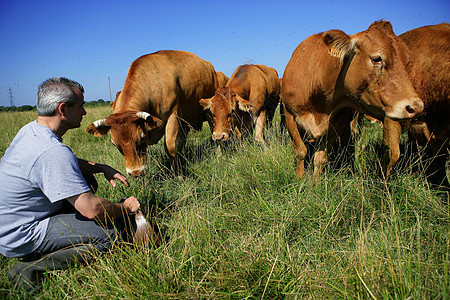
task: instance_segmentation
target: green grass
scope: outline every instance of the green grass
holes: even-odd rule
[[[113,190],[101,176],[99,195],[114,201],[130,194],[138,197],[147,211],[151,211],[165,241],[160,248],[148,250],[136,249],[119,243],[108,253],[96,257],[87,267],[75,266],[68,270],[49,273],[39,299],[313,299],[450,299],[449,259],[450,207],[442,203],[436,191],[430,189],[420,173],[414,172],[414,161],[403,158],[393,177],[388,182],[379,176],[379,149],[382,134],[380,127],[365,123],[355,145],[356,156],[354,166],[330,163],[321,182],[313,184],[311,167],[307,166],[307,177],[300,181],[296,180],[293,148],[287,134],[280,134],[278,114],[274,126],[267,133],[267,144],[263,147],[250,140],[241,144],[233,142],[222,148],[222,155],[218,157],[206,123],[202,132],[190,132],[185,151],[182,178],[172,176],[162,142],[148,148],[150,173],[142,178],[131,178],[129,189],[121,185]],[[90,108],[80,129],[69,131],[63,138],[78,157],[109,164],[124,173],[122,158],[107,137],[96,138],[85,133],[84,129],[91,122],[110,113],[110,107]],[[0,113],[2,132],[0,150],[2,155],[19,128],[35,117],[27,113]],[[0,296],[21,299],[23,295],[8,282],[6,273],[15,260],[1,257],[0,262]]]

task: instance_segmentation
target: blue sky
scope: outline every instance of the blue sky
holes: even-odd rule
[[[122,89],[130,63],[142,55],[165,49],[189,51],[212,63],[217,71],[223,71],[228,77],[240,65],[247,63],[262,64],[275,68],[281,78],[292,53],[298,44],[310,35],[332,29],[340,29],[350,35],[364,30],[374,21],[384,19],[391,21],[395,32],[400,34],[413,28],[450,21],[450,0],[368,1],[325,0],[321,1],[267,0],[220,0],[198,1],[194,0],[104,1],[0,0],[0,106],[10,106],[9,89],[11,89],[15,106],[35,105],[37,86],[45,79],[55,76],[64,76],[78,81],[84,85],[86,102],[101,99],[110,100],[110,85],[112,97]]]

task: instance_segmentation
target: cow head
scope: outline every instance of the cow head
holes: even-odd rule
[[[395,120],[411,118],[422,112],[423,108],[423,103],[416,93],[406,70],[406,65],[408,61],[409,50],[404,42],[394,34],[391,23],[384,21],[375,22],[365,31],[349,36],[339,30],[333,30],[322,33],[323,40],[329,48],[329,54],[339,59],[342,65],[340,77],[338,78],[343,84],[343,93],[357,103],[360,109],[378,117],[387,116]]]
[[[98,137],[105,135],[109,130],[111,133],[111,141],[123,156],[126,170],[129,176],[139,176],[147,167],[147,161],[146,156],[149,136],[151,131],[162,124],[162,121],[146,112],[125,112],[112,114],[106,118],[94,122],[86,128],[86,132]]]
[[[214,126],[212,138],[216,141],[225,141],[229,139],[232,128],[235,123],[241,121],[239,120],[243,115],[243,113],[248,115],[251,111],[251,106],[249,101],[242,98],[238,95],[229,87],[223,87],[216,89],[215,94],[212,98],[206,99],[201,99],[200,102],[204,109],[210,109],[212,116],[213,116]]]

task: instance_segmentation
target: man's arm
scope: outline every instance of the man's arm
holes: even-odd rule
[[[83,159],[77,158],[80,169],[84,174],[88,174],[103,173],[105,177],[110,183],[113,187],[116,187],[116,184],[114,180],[117,179],[124,183],[126,186],[130,186],[125,176],[120,173],[120,172],[109,166],[104,164],[100,164],[92,162],[87,161]]]
[[[103,198],[98,197],[90,191],[74,196],[67,199],[83,216],[89,219],[94,219],[103,222],[132,213],[137,212],[140,208],[140,204],[137,198],[133,197],[129,197],[122,203],[115,203],[107,200]]]

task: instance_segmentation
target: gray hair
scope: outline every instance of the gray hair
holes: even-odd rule
[[[77,95],[75,93],[74,89],[78,89],[83,95],[84,89],[82,85],[75,81],[62,77],[54,77],[46,80],[39,86],[37,96],[37,112],[38,116],[51,116],[55,115],[57,107],[61,103],[66,103],[70,106],[73,106],[78,99]]]

